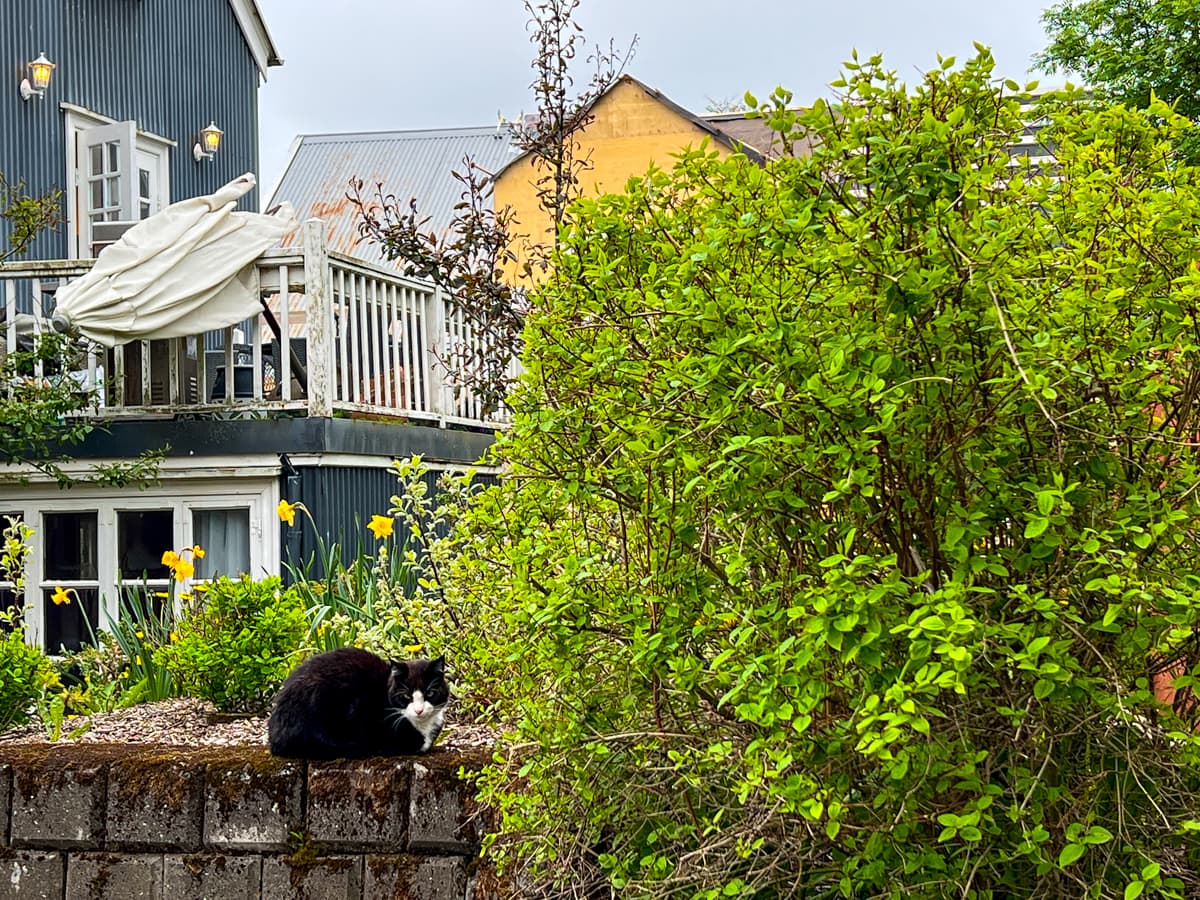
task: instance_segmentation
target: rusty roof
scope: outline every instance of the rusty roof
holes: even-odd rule
[[[326,238],[330,249],[370,262],[385,262],[381,247],[360,237],[358,212],[348,198],[351,178],[362,178],[364,195],[374,196],[377,184],[407,207],[408,198],[415,198],[421,214],[430,218],[427,228],[441,235],[447,230],[454,214],[453,207],[462,200],[463,186],[451,174],[464,168],[464,158],[469,156],[484,172],[496,173],[512,156],[508,130],[488,126],[448,129],[300,135],[293,144],[291,157],[266,209],[285,201],[292,203],[301,222],[312,217],[327,221]],[[281,246],[297,246],[301,239],[299,231],[284,237]]]

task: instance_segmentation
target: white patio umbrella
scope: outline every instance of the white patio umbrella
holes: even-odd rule
[[[262,308],[252,280],[254,259],[297,226],[291,206],[285,203],[270,215],[235,210],[236,201],[255,186],[255,175],[247,173],[210,195],[179,201],[128,229],[119,240],[102,250],[91,272],[58,290],[53,325],[59,331],[75,330],[87,338],[111,348],[133,340],[180,337],[226,327],[255,316]]]

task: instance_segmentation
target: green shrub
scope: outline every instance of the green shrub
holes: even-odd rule
[[[173,683],[183,694],[212,701],[219,710],[227,712],[261,712],[295,664],[307,631],[304,602],[292,589],[285,590],[276,576],[258,582],[245,575],[236,581],[224,576],[211,582],[178,623],[173,641],[155,651],[155,659],[169,671]]]
[[[19,631],[13,631],[0,638],[0,731],[29,721],[30,711],[46,690],[57,684],[57,678],[51,661],[41,649],[28,645]]]
[[[1172,153],[1189,124],[1158,102],[1148,112],[1068,103],[1052,131],[1058,162],[1052,173],[1012,161],[1006,145],[1023,131],[1020,105],[993,81],[989,55],[957,68],[951,59],[907,89],[877,61],[853,63],[838,103],[797,111],[782,91],[764,109],[770,121],[812,153],[758,164],[697,149],[614,195],[580,202],[562,230],[554,273],[530,303],[523,376],[500,452],[505,479],[471,506],[449,590],[465,624],[458,664],[490,699],[509,742],[483,777],[484,796],[503,813],[494,846],[570,897],[1200,897],[1200,707],[1186,693],[1174,711],[1155,702],[1149,672],[1189,690],[1200,686],[1200,467],[1195,445],[1200,423],[1200,173]]]

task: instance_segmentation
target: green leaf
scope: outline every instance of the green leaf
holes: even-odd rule
[[[1134,880],[1127,885],[1124,892],[1124,896],[1125,900],[1133,900],[1142,895],[1145,888],[1145,883],[1140,880]]]
[[[1071,843],[1064,846],[1058,858],[1058,864],[1060,868],[1066,868],[1083,856],[1087,849],[1086,845],[1079,843]]]

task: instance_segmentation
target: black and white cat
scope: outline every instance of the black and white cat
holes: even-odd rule
[[[268,723],[270,751],[278,757],[326,759],[417,754],[429,750],[443,728],[445,707],[449,697],[444,658],[403,662],[388,661],[359,648],[343,648],[312,656],[290,674],[278,692]]]

